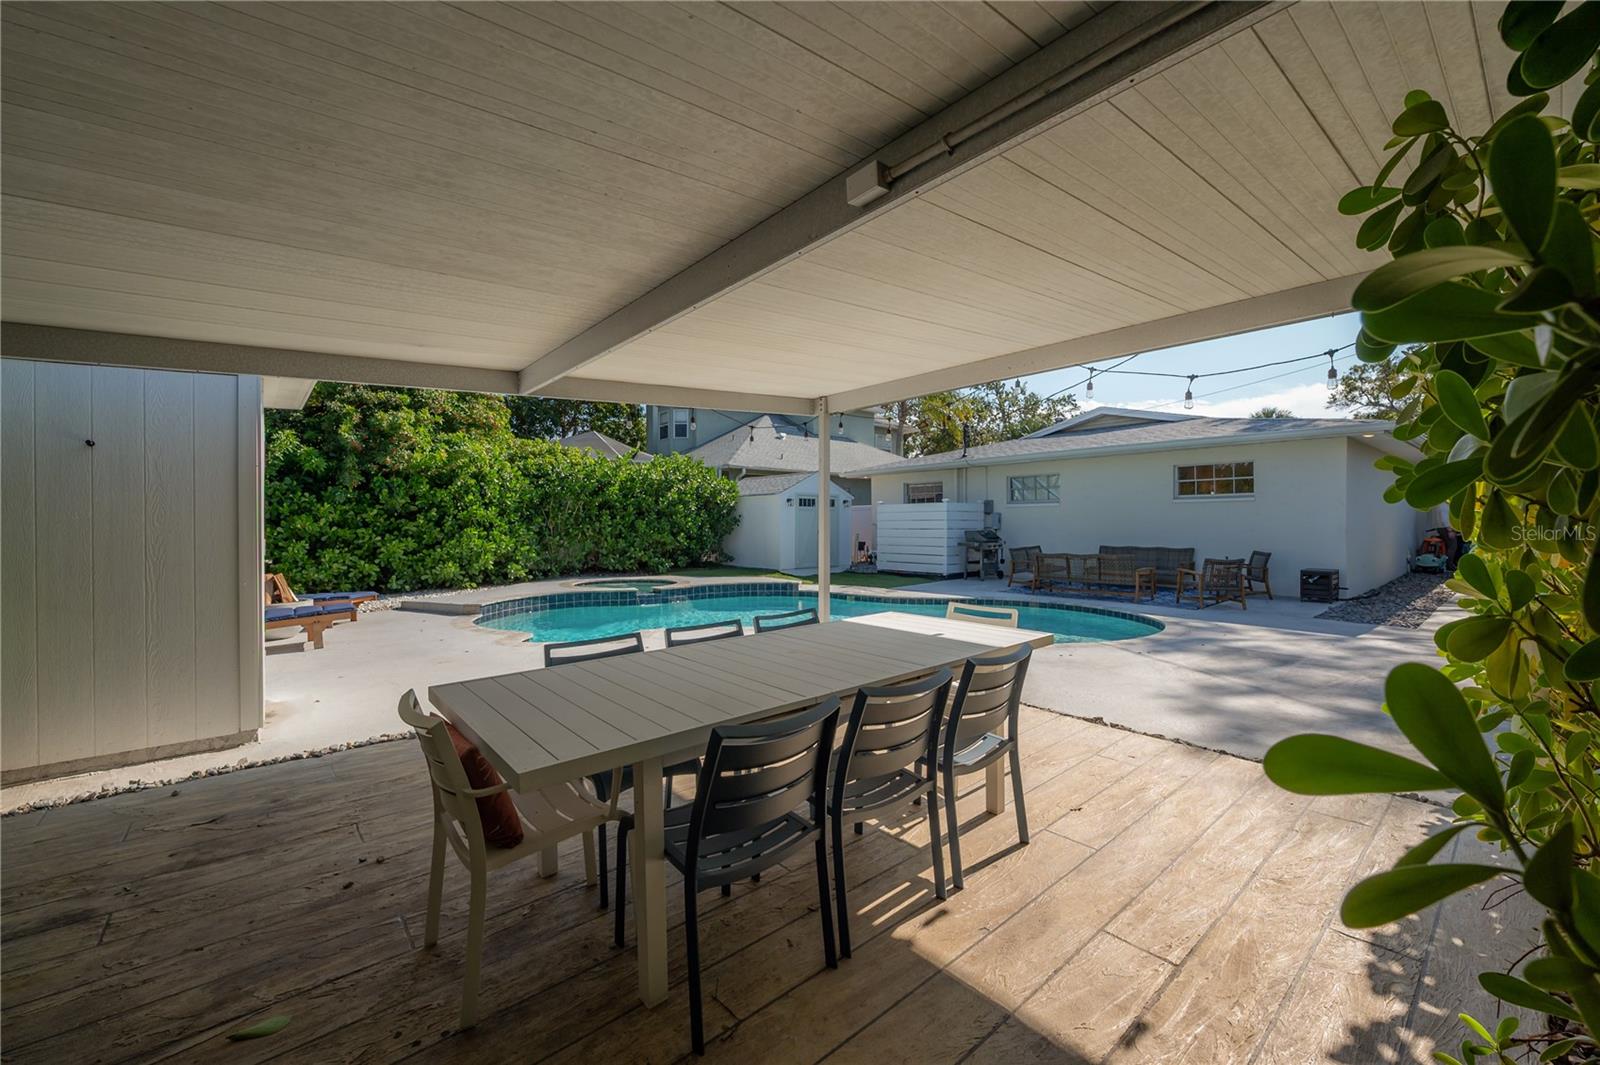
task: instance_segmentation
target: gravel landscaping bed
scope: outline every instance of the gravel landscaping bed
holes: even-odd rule
[[[1323,619],[1415,629],[1421,627],[1434,611],[1452,601],[1457,594],[1446,586],[1446,576],[1421,573],[1408,573],[1384,585],[1368,596],[1339,603],[1316,616]]]

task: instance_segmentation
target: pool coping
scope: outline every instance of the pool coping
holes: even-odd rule
[[[498,631],[512,631],[488,623],[512,614],[537,613],[579,606],[632,606],[657,605],[665,595],[677,599],[716,599],[780,591],[800,598],[817,595],[817,590],[782,579],[702,578],[679,578],[679,584],[653,592],[622,590],[597,591],[576,589],[570,582],[533,594],[513,595],[481,602],[447,604],[456,608],[437,612],[475,615],[474,624]],[[986,596],[965,596],[946,593],[903,592],[889,589],[870,591],[849,590],[831,591],[831,597],[859,602],[893,604],[915,601],[961,602],[976,605],[1012,607],[1029,606],[1041,609],[1101,615],[1140,623],[1152,627],[1151,636],[1164,632],[1167,626],[1158,617],[1106,607]]]

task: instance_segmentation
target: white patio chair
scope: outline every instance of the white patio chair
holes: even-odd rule
[[[1006,627],[1016,628],[1019,624],[1019,614],[1015,608],[952,601],[947,604],[946,618],[950,620],[961,620]]]
[[[615,792],[609,804],[599,800],[579,782],[551,786],[528,792],[520,792],[504,784],[472,789],[443,718],[424,712],[413,689],[399,699],[399,717],[415,730],[428,766],[433,798],[434,826],[424,949],[436,946],[441,911],[446,843],[470,873],[470,894],[465,974],[459,1027],[471,1028],[476,1021],[488,873],[551,848],[575,836],[583,839],[586,882],[593,884],[597,881],[594,839],[591,829],[619,818]],[[524,825],[524,841],[512,848],[489,848],[486,843],[476,800],[508,790]]]

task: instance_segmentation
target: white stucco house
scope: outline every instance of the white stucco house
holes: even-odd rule
[[[817,573],[818,536],[818,476],[815,472],[741,478],[739,482],[738,525],[722,546],[731,564],[801,575]],[[830,557],[833,572],[849,567],[850,554],[852,494],[830,480],[829,505],[832,509]]]
[[[914,458],[860,472],[871,479],[874,506],[944,502],[967,504],[993,502],[986,520],[981,507],[966,509],[999,530],[1008,546],[1039,546],[1048,551],[1094,552],[1101,544],[1194,547],[1196,557],[1242,557],[1257,549],[1270,552],[1274,592],[1294,596],[1301,568],[1338,569],[1344,596],[1361,594],[1403,573],[1421,530],[1439,519],[1382,500],[1393,475],[1373,467],[1385,453],[1416,459],[1420,453],[1392,436],[1392,423],[1371,420],[1218,418],[1104,407],[1064,420],[1025,438]],[[879,522],[878,551],[883,561],[895,553],[886,526]]]

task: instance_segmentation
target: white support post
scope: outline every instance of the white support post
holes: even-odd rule
[[[830,556],[832,507],[830,457],[831,425],[828,399],[824,397],[817,402],[818,427],[817,544],[818,571],[817,575],[819,620],[825,622],[830,618],[831,562]]]

